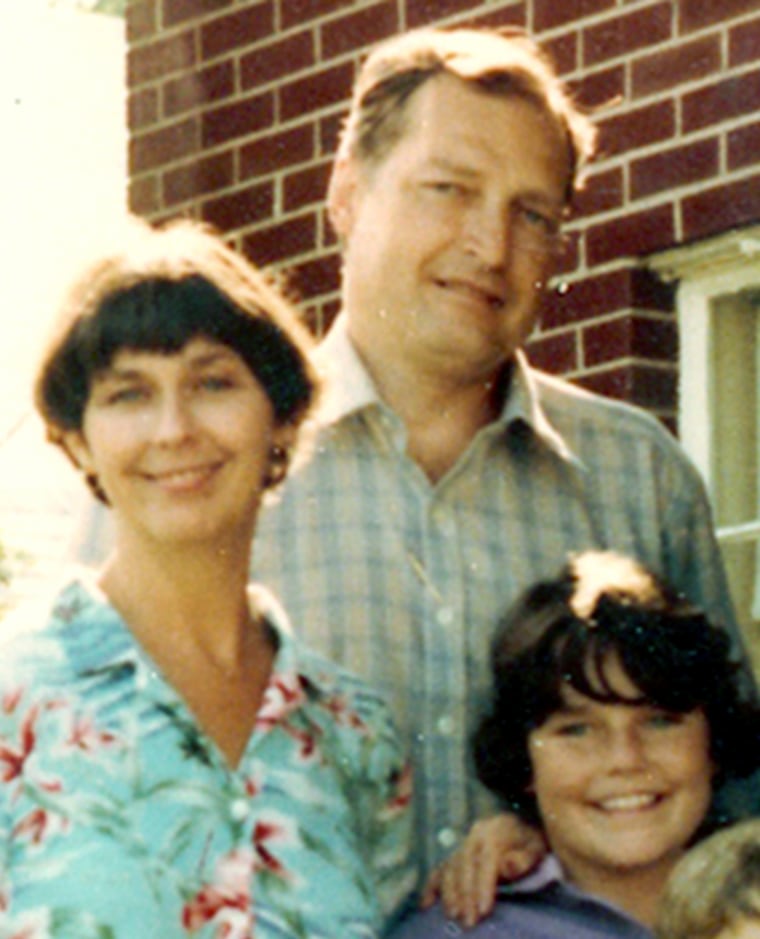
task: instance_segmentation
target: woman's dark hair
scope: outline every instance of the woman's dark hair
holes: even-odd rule
[[[115,355],[122,349],[175,353],[195,337],[202,337],[224,343],[241,356],[270,399],[277,424],[299,427],[315,399],[319,383],[307,357],[313,341],[290,305],[254,266],[222,241],[210,228],[186,220],[155,229],[136,221],[129,236],[117,251],[106,254],[85,269],[68,294],[38,369],[35,390],[36,405],[45,422],[50,440],[61,445],[67,431],[80,430],[94,377],[109,367]]]
[[[556,579],[538,583],[516,602],[498,628],[492,653],[494,687],[490,710],[475,733],[473,753],[479,779],[502,800],[507,807],[531,823],[541,824],[535,799],[530,790],[533,775],[528,746],[529,735],[563,706],[562,687],[567,685],[601,703],[638,705],[647,704],[676,714],[701,709],[709,724],[711,756],[718,780],[746,776],[760,765],[760,711],[733,652],[727,631],[710,623],[705,614],[636,562],[609,552],[589,552],[573,557]],[[613,660],[618,662],[640,694],[631,698],[611,684],[607,669]],[[700,834],[723,821],[713,808]]]

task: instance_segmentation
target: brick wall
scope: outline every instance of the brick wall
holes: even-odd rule
[[[757,0],[353,0],[129,0],[127,16],[129,50],[130,202],[133,211],[155,220],[181,214],[204,218],[229,233],[255,261],[285,272],[316,329],[323,329],[337,309],[339,257],[322,205],[330,164],[356,65],[367,46],[401,29],[427,24],[525,25],[543,43],[584,104],[597,110],[602,149],[570,225],[562,269],[529,352],[534,363],[602,392],[643,404],[672,424],[676,405],[677,335],[671,290],[647,271],[641,260],[651,252],[760,220],[760,13]]]

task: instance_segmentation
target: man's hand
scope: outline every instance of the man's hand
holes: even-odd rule
[[[430,906],[439,895],[447,915],[469,928],[491,912],[495,902],[497,886],[500,880],[512,881],[526,875],[542,860],[547,850],[543,835],[514,815],[504,813],[476,822],[461,845],[430,877],[423,892],[422,906]]]

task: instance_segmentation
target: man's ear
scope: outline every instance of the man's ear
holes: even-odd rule
[[[359,179],[359,173],[355,159],[346,155],[339,155],[334,164],[328,188],[327,201],[328,217],[341,243],[345,243],[349,237],[354,224],[356,199],[358,195]]]

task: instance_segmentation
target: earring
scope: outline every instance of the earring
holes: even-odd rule
[[[99,482],[97,475],[93,472],[84,472],[85,480],[92,493],[96,498],[107,506],[110,506],[110,502],[105,492]]]
[[[279,445],[274,445],[270,448],[269,455],[269,466],[263,480],[263,489],[269,489],[274,488],[280,484],[284,479],[287,473],[290,455],[287,449]]]

